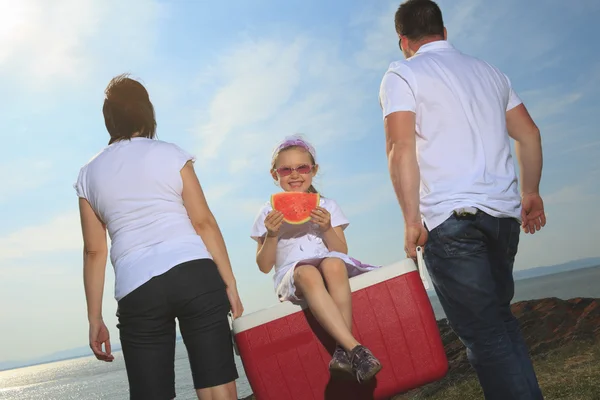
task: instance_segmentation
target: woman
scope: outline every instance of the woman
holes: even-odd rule
[[[155,140],[156,124],[153,107],[146,90],[141,84],[124,74],[112,79],[107,88],[103,109],[105,124],[111,138],[108,145],[81,169],[75,188],[78,195],[84,246],[84,281],[88,313],[90,346],[98,359],[109,362],[113,360],[108,330],[102,319],[102,301],[107,253],[106,229],[111,237],[110,257],[115,271],[115,297],[118,302],[118,325],[132,400],[166,400],[175,398],[174,380],[175,322],[176,317],[188,352],[195,387],[199,399],[226,400],[237,399],[235,380],[238,376],[234,360],[228,313],[231,309],[234,318],[239,317],[243,311],[224,241],[217,223],[208,206],[193,167],[194,157],[173,144]]]

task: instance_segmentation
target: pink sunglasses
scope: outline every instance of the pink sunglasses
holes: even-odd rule
[[[306,164],[301,165],[294,168],[285,166],[284,167],[280,167],[275,170],[280,177],[288,176],[290,175],[295,171],[299,173],[300,174],[304,175],[308,174],[313,170],[314,166]]]

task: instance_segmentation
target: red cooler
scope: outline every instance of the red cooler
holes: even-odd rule
[[[335,346],[334,341],[321,328],[305,305],[296,305],[286,302],[242,317],[233,322],[233,334],[243,363],[247,378],[257,400],[340,400],[387,399],[395,395],[440,379],[447,373],[448,364],[433,311],[415,263],[409,259],[351,278],[350,282],[353,294],[353,332],[358,341],[368,347],[384,366],[374,380],[361,386],[354,380],[330,380],[328,365]]]

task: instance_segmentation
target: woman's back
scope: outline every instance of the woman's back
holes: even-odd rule
[[[118,141],[105,148],[81,169],[76,187],[79,196],[87,199],[94,210],[105,224],[111,239],[110,257],[117,277],[115,296],[119,299],[148,278],[163,273],[179,263],[210,256],[200,236],[195,232],[183,203],[182,196],[183,185],[180,172],[186,163],[194,158],[174,144],[146,138],[136,138]]]
[[[237,318],[244,312],[223,238],[215,218],[208,205],[192,164],[195,158],[173,144],[155,140],[157,126],[153,107],[146,88],[125,74],[114,77],[108,84],[102,109],[106,128],[110,136],[109,145],[81,168],[75,187],[77,193],[83,240],[83,272],[89,328],[89,343],[97,359],[109,362],[114,360],[111,350],[109,330],[103,320],[102,307],[108,249],[107,230],[112,242],[110,254],[115,273],[115,297],[118,303],[119,335],[127,373],[131,400],[176,398],[174,361],[177,324],[188,351],[194,387],[199,398],[237,399],[235,381],[238,377],[233,352],[228,313]]]

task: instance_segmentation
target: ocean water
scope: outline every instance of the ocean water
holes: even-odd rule
[[[568,299],[580,297],[596,298],[600,298],[600,266],[594,267],[521,280],[515,281],[515,295],[512,303],[520,301],[556,297],[562,299]],[[437,297],[433,296],[430,300],[437,319],[446,318],[444,313]]]
[[[92,357],[82,358],[0,372],[0,400],[128,400],[128,387],[123,359],[121,352],[115,352],[115,361],[111,363],[103,363]],[[565,299],[580,297],[600,298],[600,267],[596,267],[518,281],[516,285],[515,301],[553,297]],[[192,384],[191,374],[184,345],[178,341],[176,355],[176,387],[177,399],[188,400],[196,399]],[[240,377],[236,382],[238,390],[238,397],[242,398],[252,394],[240,359],[235,357]],[[431,303],[439,319],[444,316],[438,301],[434,296]]]
[[[114,352],[115,360],[111,363],[100,362],[93,357],[86,357],[39,365],[0,372],[0,400],[128,400],[128,385],[122,352]],[[178,340],[176,350],[175,370],[176,376],[176,392],[178,400],[190,400],[197,399],[193,385],[185,347],[182,342]],[[236,362],[240,377],[236,382],[239,398],[245,397],[253,393],[246,379],[241,361],[236,355]]]

